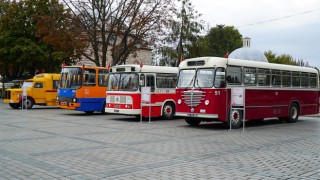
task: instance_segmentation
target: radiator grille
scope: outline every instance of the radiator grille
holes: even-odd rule
[[[201,102],[202,101],[203,101],[205,96],[205,92],[201,91],[194,90],[190,90],[188,91],[184,91],[182,97],[182,98],[187,105],[191,107],[195,107],[199,105]]]

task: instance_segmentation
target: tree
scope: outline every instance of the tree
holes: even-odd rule
[[[237,29],[236,30],[233,26],[217,25],[217,26],[210,29],[209,33],[204,37],[208,40],[203,40],[201,45],[204,46],[208,46],[208,48],[204,48],[202,52],[198,53],[204,56],[208,56],[225,57],[226,53],[231,52],[238,48],[242,47],[243,42],[242,41],[242,36]]]
[[[137,50],[136,44],[140,44],[145,47],[153,43],[156,38],[157,34],[161,29],[162,24],[166,23],[171,5],[171,0],[93,0],[89,1],[75,0],[63,0],[68,5],[80,22],[81,28],[87,39],[88,44],[90,44],[90,48],[84,53],[82,55],[99,66],[106,66],[106,63],[111,61],[107,59],[107,53],[111,52],[112,61],[112,65],[123,64],[130,54],[134,54]]]
[[[21,76],[27,72],[31,75],[33,75],[36,69],[47,72],[57,72],[60,70],[62,62],[71,62],[76,57],[74,49],[74,46],[69,46],[68,42],[78,36],[69,25],[70,14],[58,0],[37,0],[13,1],[7,0],[0,3],[1,10],[0,25],[0,64],[2,64],[4,68],[1,73],[9,79],[14,79]],[[67,43],[68,48],[64,47],[58,48],[58,44],[63,44]],[[50,40],[54,35],[55,41]]]
[[[310,67],[308,62],[305,62],[301,59],[295,59],[290,55],[285,54],[277,55],[273,52],[270,50],[264,53],[270,63],[284,64],[291,65],[299,66]]]
[[[170,27],[169,32],[164,38],[164,40],[158,44],[159,47],[157,48],[156,53],[160,54],[161,63],[164,64],[174,65],[174,66],[178,65],[177,61],[181,58],[185,58],[189,52],[189,48],[196,43],[200,33],[203,28],[203,21],[198,19],[202,16],[194,8],[190,0],[180,0],[176,1],[181,4],[176,7],[179,7],[173,10],[173,18],[168,26]]]

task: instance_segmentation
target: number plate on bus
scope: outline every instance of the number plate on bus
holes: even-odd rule
[[[67,102],[60,102],[60,105],[66,106],[67,104]]]
[[[114,112],[116,113],[120,113],[118,112],[120,111],[115,109]]]

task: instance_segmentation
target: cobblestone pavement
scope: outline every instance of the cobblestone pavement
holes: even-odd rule
[[[154,118],[151,123],[143,122],[128,116],[104,115],[97,114],[87,115],[81,112],[71,111],[49,107],[36,106],[31,110],[12,110],[8,105],[0,102],[0,179],[118,179],[153,179],[157,180],[178,179],[308,179],[320,179],[320,119],[313,117],[301,117],[297,123],[292,124],[282,123],[277,120],[270,120],[259,123],[249,123],[244,133],[241,129],[228,131],[219,123],[205,123],[197,127],[190,127],[180,118],[169,121]]]

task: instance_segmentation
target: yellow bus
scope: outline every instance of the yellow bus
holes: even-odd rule
[[[5,103],[9,103],[10,107],[14,109],[19,109],[23,103],[23,108],[30,109],[35,105],[54,106],[56,106],[56,100],[57,92],[60,76],[60,74],[47,73],[43,73],[35,76],[31,79],[25,80],[23,84],[22,88],[14,89],[9,89],[5,90],[4,97],[3,96],[4,102]],[[26,88],[26,97],[23,97],[23,88]]]

